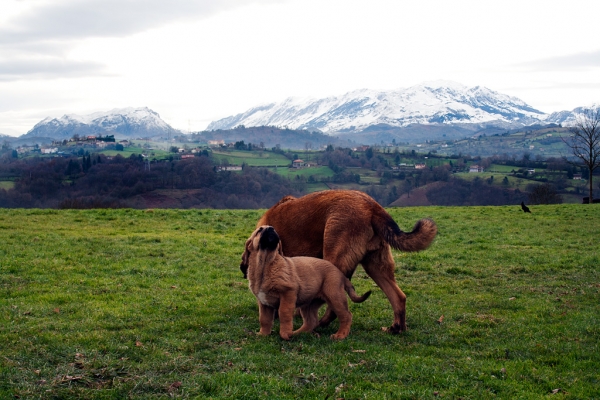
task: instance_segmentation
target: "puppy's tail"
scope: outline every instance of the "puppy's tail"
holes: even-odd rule
[[[371,291],[366,292],[366,293],[361,296],[358,296],[353,286],[350,281],[347,279],[345,281],[344,288],[345,290],[348,294],[351,300],[356,303],[360,303],[364,301],[370,296],[371,292]]]
[[[415,224],[411,232],[403,232],[392,218],[383,208],[382,212],[374,214],[372,220],[372,224],[375,232],[383,238],[389,245],[395,249],[407,252],[414,252],[423,250],[429,247],[437,233],[437,227],[434,221],[430,219],[421,219]]]

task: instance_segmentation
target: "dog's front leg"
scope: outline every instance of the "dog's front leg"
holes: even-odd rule
[[[275,309],[264,305],[260,301],[258,302],[259,310],[259,314],[260,330],[259,334],[265,336],[270,335],[272,328],[274,316]]]
[[[279,315],[280,323],[280,335],[282,339],[286,340],[290,340],[293,332],[293,317],[296,305],[296,293],[293,291],[288,291],[281,294],[280,299]]]

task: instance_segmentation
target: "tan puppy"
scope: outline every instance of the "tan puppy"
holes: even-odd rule
[[[437,233],[436,223],[430,219],[422,219],[417,222],[411,232],[403,232],[392,218],[373,198],[362,192],[350,190],[327,190],[306,195],[300,198],[286,196],[264,214],[258,222],[256,226],[269,225],[275,228],[285,246],[284,253],[287,257],[302,256],[321,258],[334,264],[347,278],[351,278],[358,264],[362,265],[365,271],[386,294],[394,311],[394,321],[389,331],[394,334],[406,330],[406,296],[398,286],[394,276],[395,264],[390,248],[411,252],[424,250],[431,244]],[[324,327],[335,318],[335,314],[329,308],[319,323]],[[247,267],[243,262],[240,268],[245,276]]]
[[[357,295],[349,280],[331,262],[311,257],[283,257],[280,239],[274,228],[270,226],[261,226],[255,230],[245,244],[245,250],[242,256],[242,264],[248,266],[247,273],[250,289],[257,299],[259,308],[260,335],[270,335],[276,309],[279,313],[281,338],[288,340],[294,335],[301,332],[311,332],[318,326],[318,310],[324,302],[337,314],[340,324],[338,331],[330,337],[334,339],[343,339],[349,335],[352,319],[346,297],[346,291],[353,302],[362,302],[370,296],[370,291],[361,296]],[[297,330],[293,332],[293,314],[297,306],[303,318],[303,325]]]

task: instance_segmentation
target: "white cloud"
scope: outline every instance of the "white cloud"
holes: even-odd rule
[[[195,20],[252,2],[252,0],[204,0],[198,1],[178,0],[54,0],[52,1],[35,2],[36,6],[24,10],[5,21],[0,29],[0,43],[5,44],[24,43],[34,41],[61,40],[78,40],[90,37],[122,37],[177,21]]]
[[[199,1],[177,0],[72,0],[32,2],[33,6],[27,8],[19,7],[14,1],[6,1],[12,11],[0,24],[0,56],[7,61],[0,62],[0,80],[8,80],[37,78],[74,77],[103,75],[111,60],[98,63],[69,60],[66,56],[72,48],[90,38],[122,38],[166,25],[184,21],[197,21],[223,11],[242,6],[252,0],[205,0]]]
[[[0,60],[0,80],[12,80],[24,78],[34,79],[51,78],[59,78],[67,75],[71,77],[77,77],[93,75],[101,75],[106,68],[101,64],[90,62],[81,62],[52,57],[40,58],[39,57],[30,60],[24,59],[18,59],[6,61]]]
[[[87,112],[130,106],[147,106],[158,112],[167,122],[180,129],[203,129],[210,121],[246,110],[260,103],[278,101],[290,96],[319,96],[338,95],[358,88],[389,89],[410,86],[424,81],[442,79],[483,86],[518,97],[547,113],[600,100],[590,88],[600,83],[596,67],[599,53],[595,32],[600,3],[594,0],[553,1],[549,0],[486,2],[471,0],[353,0],[222,1],[96,0],[30,1],[0,0],[12,6],[0,21],[0,118],[10,125],[8,111],[30,115]],[[24,133],[31,128],[15,119],[12,130]]]
[[[569,70],[573,71],[578,70],[600,69],[600,49],[592,49],[595,51],[581,52],[579,53],[541,59],[523,63],[517,66],[540,71],[553,71]]]

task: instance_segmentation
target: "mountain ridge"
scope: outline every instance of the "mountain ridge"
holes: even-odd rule
[[[295,129],[318,129],[324,132],[359,132],[372,125],[383,124],[400,128],[415,124],[439,124],[448,125],[464,123],[486,125],[526,125],[542,121],[547,114],[537,110],[520,99],[496,92],[481,86],[468,87],[455,82],[441,81],[431,81],[403,89],[380,91],[361,89],[352,91],[340,96],[333,96],[319,99],[290,97],[281,102],[259,105],[241,113],[211,122],[206,130],[229,129],[238,125],[253,126],[267,125],[286,126]]]
[[[126,108],[118,108],[84,115],[66,114],[59,118],[48,117],[39,122],[29,131],[20,137],[24,139],[36,137],[59,139],[68,139],[77,134],[81,136],[86,135],[112,134],[116,137],[127,138],[138,137],[167,136],[181,133],[162,120],[159,114],[147,107],[128,107]]]
[[[584,107],[578,107],[571,111],[560,111],[547,114],[536,109],[520,99],[496,92],[482,86],[469,87],[452,81],[431,81],[403,89],[385,91],[368,89],[358,89],[341,95],[317,99],[290,97],[280,102],[259,105],[240,113],[211,122],[204,132],[234,129],[239,126],[252,127],[263,127],[267,126],[299,132],[320,133],[338,137],[341,141],[359,144],[373,144],[397,142],[418,142],[428,140],[455,140],[491,131],[507,130],[529,126],[555,124],[571,125]],[[14,142],[45,142],[68,139],[74,136],[99,135],[111,134],[118,138],[130,138],[171,137],[182,133],[162,120],[159,114],[147,107],[128,107],[82,115],[66,114],[59,118],[46,117],[25,134],[17,138],[4,138]],[[251,140],[240,135],[249,134],[249,130],[231,133],[228,137],[238,140]],[[301,134],[297,141],[306,139]],[[253,135],[252,140],[261,139]]]

